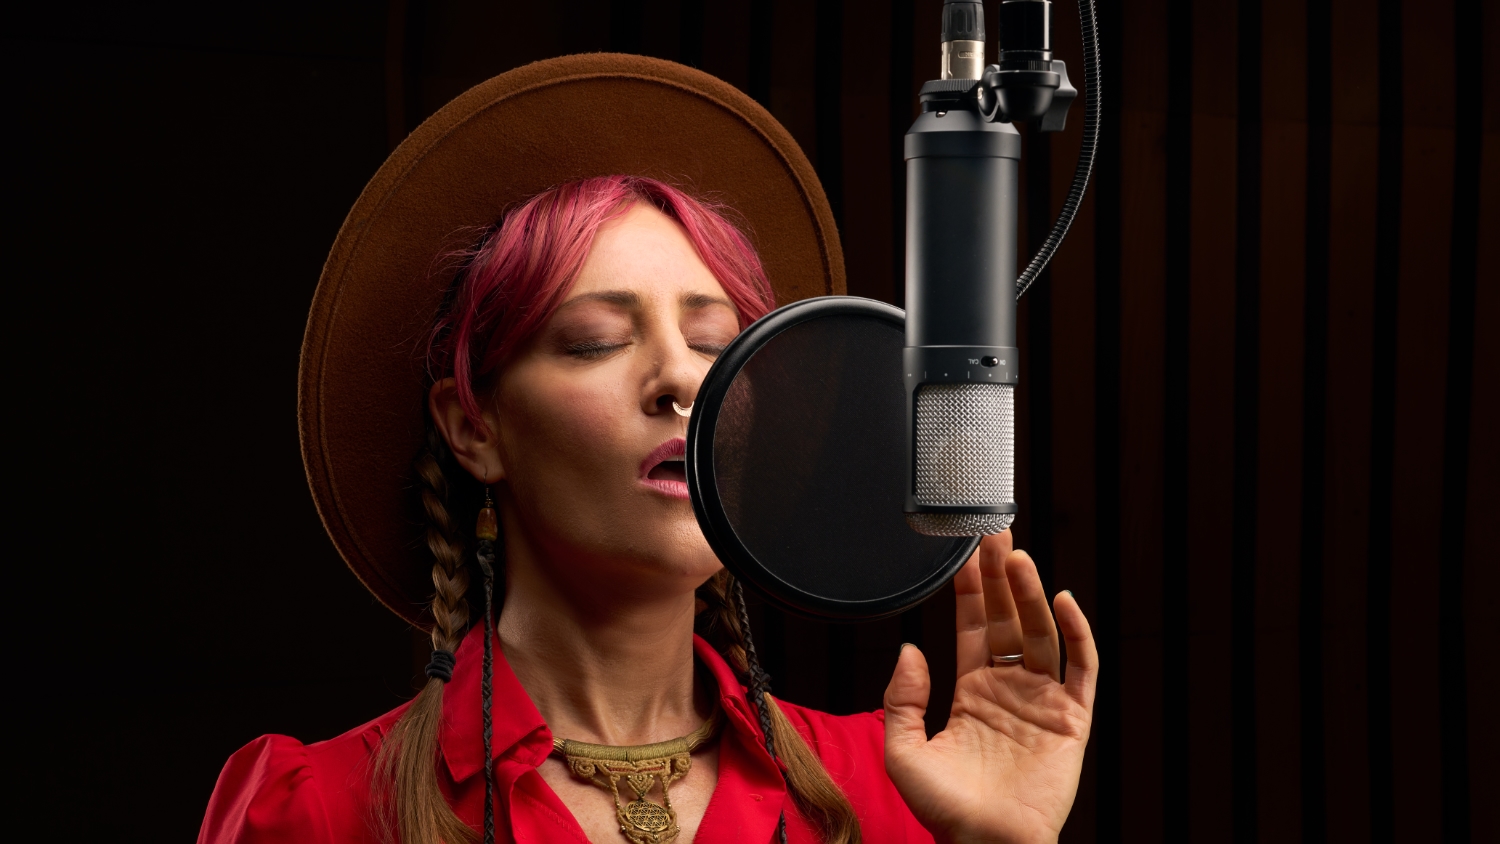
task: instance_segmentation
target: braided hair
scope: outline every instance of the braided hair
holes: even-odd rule
[[[446,679],[430,670],[428,680],[380,746],[375,758],[377,800],[384,810],[379,813],[387,840],[411,844],[455,844],[472,839],[472,830],[453,812],[439,786],[434,761]],[[434,593],[430,608],[432,619],[431,640],[435,653],[455,653],[469,624],[470,569],[466,562],[464,537],[449,507],[454,478],[465,474],[448,467],[454,462],[443,439],[429,421],[424,446],[412,465],[424,514],[426,546],[434,558],[432,573]]]
[[[828,844],[858,844],[862,840],[859,822],[847,797],[831,778],[819,759],[770,693],[770,677],[760,664],[751,632],[748,612],[742,587],[727,570],[722,570],[697,590],[697,598],[706,605],[698,617],[697,632],[722,655],[746,685],[751,701],[755,706],[768,753],[780,764],[791,797],[798,813],[820,831],[822,841]],[[785,813],[778,823],[778,840],[786,842]]]

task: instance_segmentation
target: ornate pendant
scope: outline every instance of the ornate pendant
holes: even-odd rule
[[[681,832],[669,793],[670,785],[684,777],[692,769],[691,753],[715,735],[722,724],[722,712],[716,709],[712,716],[694,733],[679,739],[636,747],[617,747],[591,744],[555,738],[553,753],[564,758],[574,778],[592,783],[610,792],[613,798],[621,832],[631,844],[670,844]],[[636,796],[623,803],[619,791],[622,780]],[[660,784],[661,804],[647,798]]]
[[[605,760],[570,754],[564,748],[565,758],[574,776],[609,790],[613,797],[621,831],[632,844],[670,844],[680,833],[675,811],[671,804],[669,786],[687,774],[691,767],[691,756],[686,750],[669,756],[636,761],[622,760]],[[621,802],[620,786],[622,779],[634,793],[635,799],[628,802]],[[662,804],[655,803],[647,797],[660,783]]]

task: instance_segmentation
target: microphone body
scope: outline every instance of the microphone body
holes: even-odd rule
[[[907,185],[906,332],[903,359],[907,400],[908,450],[905,512],[908,525],[920,533],[941,536],[977,536],[1003,532],[1014,519],[1015,387],[1019,379],[1015,301],[1057,247],[1082,191],[1077,180],[1063,218],[1017,286],[1017,188],[1022,139],[1011,121],[1035,119],[1038,131],[1062,131],[1075,90],[1069,83],[1064,63],[1051,59],[1051,0],[1005,0],[999,5],[1000,47],[996,65],[984,65],[984,5],[976,0],[944,0],[941,79],[926,82],[920,93],[922,113],[904,138]]]
[[[943,536],[989,535],[1005,530],[1014,518],[1014,390],[1020,376],[1016,334],[1017,192],[1021,139],[1013,125],[984,120],[973,103],[973,95],[954,99],[951,94],[974,89],[974,80],[953,80],[949,84],[929,83],[924,88],[924,110],[905,137],[907,189],[906,296],[906,336],[903,357],[909,431],[905,514],[909,525],[920,533]]]

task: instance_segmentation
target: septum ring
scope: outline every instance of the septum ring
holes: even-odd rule
[[[677,414],[683,417],[690,417],[694,403],[692,402],[685,406],[680,405],[674,400],[672,403],[672,407]]]
[[[1019,653],[1010,655],[992,655],[991,660],[994,665],[1007,665],[1019,663],[1024,659],[1024,654]]]

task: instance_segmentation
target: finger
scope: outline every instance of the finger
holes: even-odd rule
[[[980,570],[986,611],[988,652],[993,655],[1011,655],[1021,653],[1023,642],[1021,626],[1004,568],[1004,564],[1012,549],[1012,535],[1008,530],[1000,534],[983,538],[980,548]]]
[[[887,754],[899,753],[906,748],[926,743],[925,713],[930,693],[930,677],[925,657],[915,645],[904,644],[902,648],[884,698],[886,749]]]
[[[1071,592],[1065,591],[1057,595],[1054,602],[1057,621],[1067,648],[1068,662],[1066,688],[1072,697],[1091,711],[1094,698],[1099,662],[1097,648],[1091,633],[1091,628],[1081,608]]]
[[[1026,552],[1017,550],[1006,559],[1005,570],[1020,620],[1023,639],[1024,664],[1028,670],[1049,675],[1060,682],[1059,649],[1057,632],[1046,596],[1034,563]]]
[[[990,665],[989,648],[986,639],[986,615],[984,594],[980,569],[980,553],[977,549],[954,578],[956,609],[956,672],[960,676]]]

